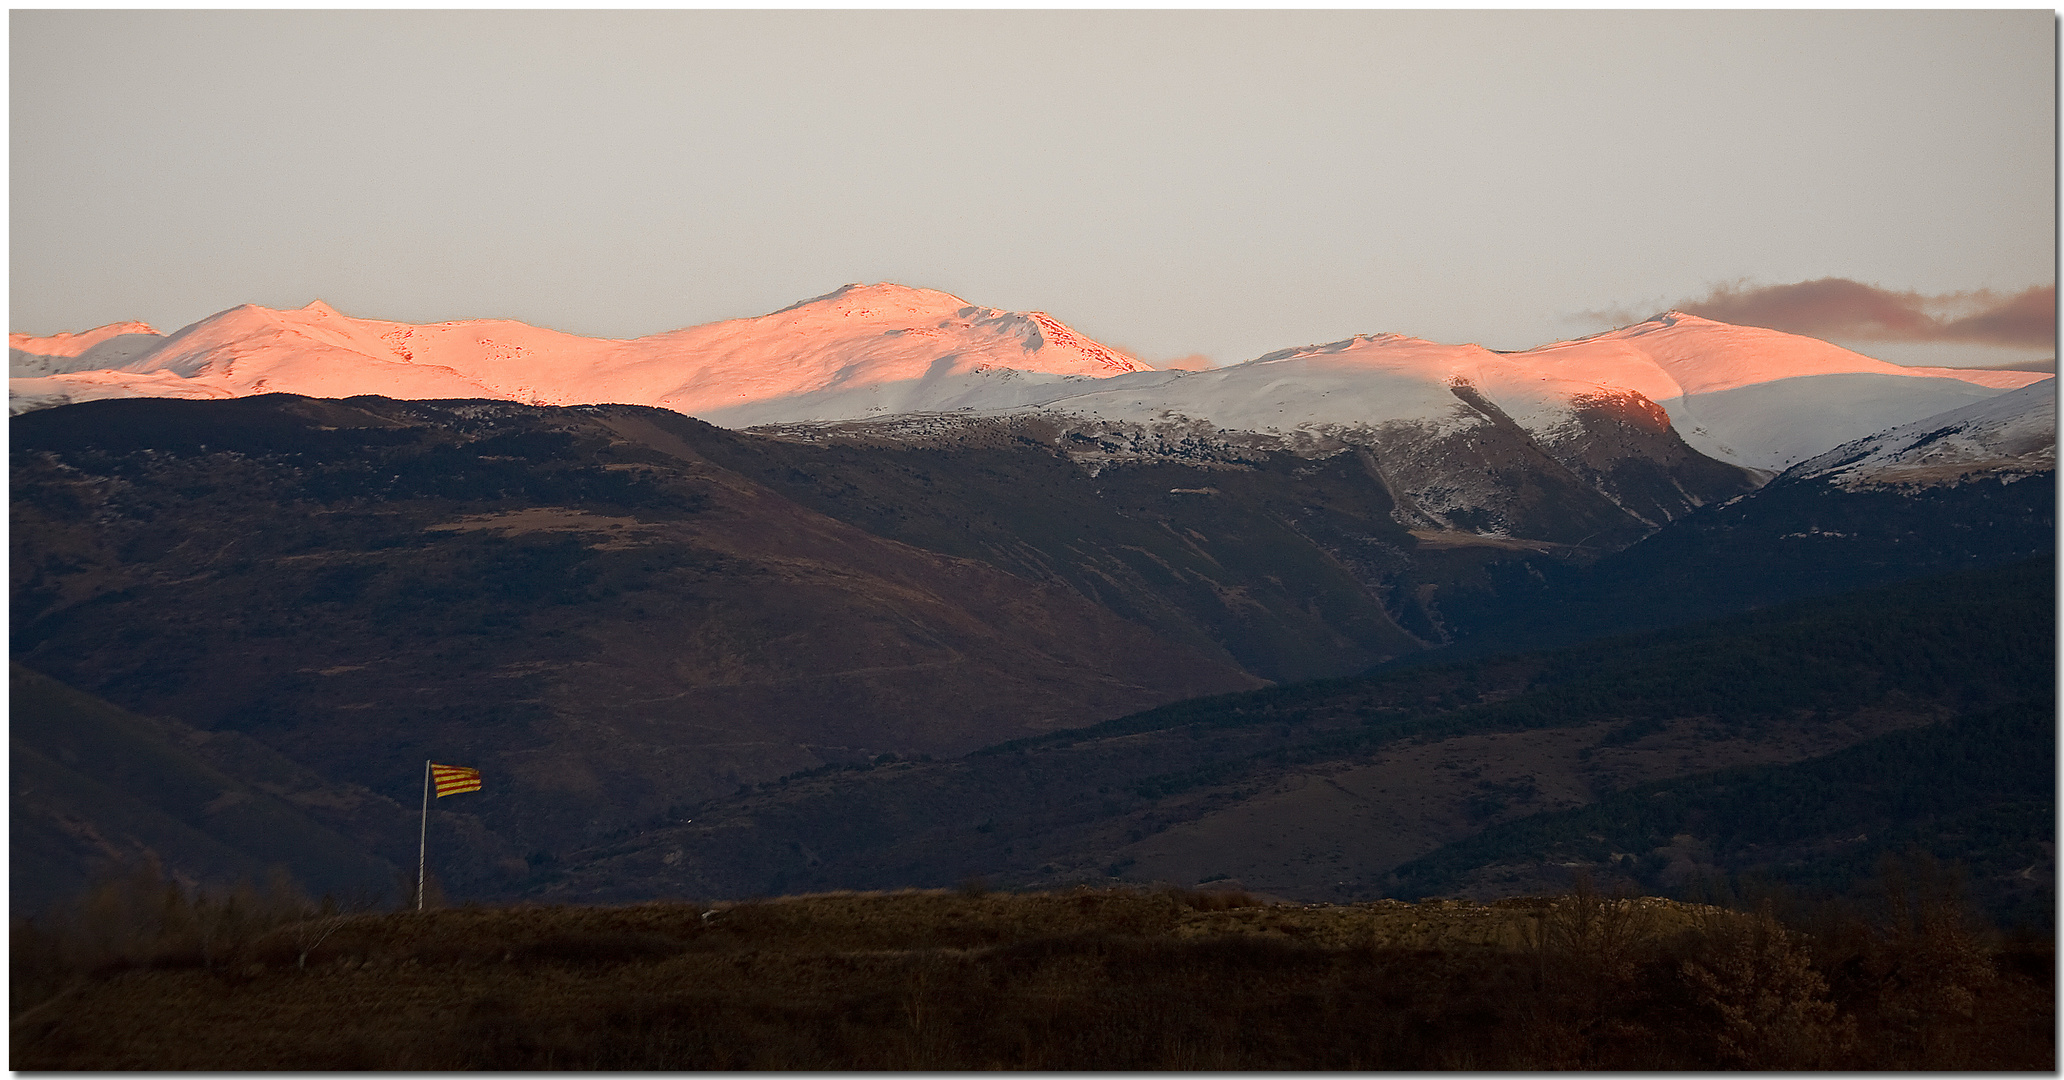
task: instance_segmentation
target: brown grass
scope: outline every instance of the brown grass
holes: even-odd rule
[[[1832,973],[1815,960],[1814,938],[1763,915],[1594,893],[1478,904],[1264,905],[1239,892],[1094,890],[1018,896],[981,890],[819,895],[734,904],[479,908],[351,914],[280,903],[196,952],[188,921],[162,911],[224,907],[141,876],[107,887],[97,915],[61,926],[16,921],[12,1068],[21,1069],[981,1069],[1212,1069],[1898,1067],[2050,1068],[2052,996],[2040,966],[1916,915],[1902,926],[1868,927]],[[1929,1039],[1878,1036],[1928,1029]]]

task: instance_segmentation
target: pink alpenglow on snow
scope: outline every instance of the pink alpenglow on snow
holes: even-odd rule
[[[109,324],[79,333],[63,332],[47,337],[36,337],[23,333],[10,333],[10,350],[37,356],[62,357],[76,357],[112,338],[124,335],[143,335],[160,336],[160,332],[146,323],[128,321]]]
[[[376,394],[399,398],[490,398],[542,404],[630,403],[660,406],[695,415],[815,393],[1000,369],[1097,378],[1148,368],[1080,335],[1046,314],[1008,312],[977,306],[943,292],[884,284],[854,285],[764,316],[724,321],[626,341],[585,338],[500,319],[414,325],[348,317],[320,302],[289,312],[247,305],[225,311],[179,331],[133,363],[111,370],[66,373],[15,387],[18,408],[25,393],[79,400],[125,396],[223,397],[278,392],[324,397]]]
[[[1535,436],[1554,439],[1587,403],[1632,391],[1663,407],[1684,440],[1704,454],[1748,467],[1775,470],[1844,441],[2045,379],[2046,373],[1900,367],[1819,340],[1671,312],[1621,330],[1519,352],[1499,353],[1471,344],[1447,345],[1396,334],[1365,335],[1330,344],[1283,350],[1243,364],[1153,380],[1131,375],[1039,403],[1052,411],[1143,423],[1179,416],[1246,431],[1344,430],[1407,423],[1437,433],[1486,423],[1479,411],[1456,396],[1455,388],[1466,384]]]
[[[2041,372],[1898,366],[1817,339],[1767,329],[1732,325],[1673,311],[1624,329],[1524,352],[1565,373],[1626,386],[1661,404],[1685,442],[1708,456],[1760,469],[1779,470],[1833,446],[1924,417],[1972,403],[2050,378]]]
[[[133,321],[108,324],[82,333],[61,333],[44,338],[16,332],[10,335],[10,376],[13,411],[49,404],[61,404],[72,398],[65,389],[41,390],[36,388],[52,381],[51,377],[123,367],[157,347],[164,340],[157,330],[147,324]]]
[[[2013,389],[2045,377],[2033,373],[1902,366],[1878,360],[1818,339],[1750,326],[1733,325],[1673,310],[1634,325],[1585,338],[1552,344],[1514,355],[1549,363],[1570,377],[1613,383],[1638,391],[1656,401],[1805,376],[1860,373],[1894,376],[1951,378],[1997,389]]]
[[[1199,371],[1159,370],[1081,335],[1046,313],[997,311],[936,290],[856,284],[766,315],[696,326],[626,341],[586,338],[500,319],[416,325],[348,317],[319,302],[294,311],[238,306],[162,338],[135,323],[26,342],[81,351],[76,357],[14,355],[13,411],[105,397],[231,397],[279,391],[318,397],[483,398],[553,405],[620,403],[664,407],[729,427],[843,420],[918,413],[995,414],[1033,409],[1146,423],[1179,419],[1254,432],[1380,427],[1398,421],[1438,430],[1485,422],[1456,392],[1464,384],[1532,433],[1554,437],[1589,402],[1632,392],[1662,407],[1687,443],[1710,456],[1755,468],[1778,469],[1843,442],[2042,380],[2042,372],[1897,366],[1812,338],[1670,312],[1618,330],[1514,353],[1385,334],[1278,352],[1245,363]]]

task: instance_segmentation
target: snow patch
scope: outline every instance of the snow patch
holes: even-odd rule
[[[1897,426],[1842,445],[1803,461],[1782,475],[1791,480],[1826,479],[1848,490],[1956,485],[1982,479],[2008,482],[2056,469],[2056,383],[2049,380]]]

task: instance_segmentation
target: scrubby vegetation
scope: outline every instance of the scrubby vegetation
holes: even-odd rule
[[[108,882],[61,916],[13,922],[11,1068],[980,1069],[2053,1068],[2051,944],[2002,938],[1971,922],[1940,874],[1894,876],[1876,914],[1759,904],[1754,911],[1602,895],[1581,883],[1567,896],[1474,903],[1265,904],[1241,892],[1107,889],[1043,894],[996,893],[971,880],[955,891],[820,895],[722,905],[674,902],[614,907],[476,907],[392,912],[350,911],[297,899],[283,882],[226,896],[195,895],[146,871]]]

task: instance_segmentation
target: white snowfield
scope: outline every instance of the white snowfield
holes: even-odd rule
[[[230,397],[281,391],[319,397],[486,398],[541,404],[629,403],[671,408],[728,427],[839,421],[921,413],[980,415],[1040,410],[1140,423],[1203,421],[1222,429],[1274,433],[1378,429],[1394,423],[1445,434],[1492,422],[1456,395],[1468,386],[1533,435],[1553,442],[1583,404],[1633,391],[1664,407],[1688,444],[1721,460],[1773,471],[1844,441],[2048,378],[2045,373],[1899,367],[1818,340],[1671,313],[1620,330],[1512,354],[1385,334],[1275,353],[1207,372],[1160,371],[1079,335],[1047,314],[982,308],[943,292],[884,284],[851,286],[761,317],[725,321],[626,341],[585,338],[498,319],[417,325],[350,318],[319,302],[291,312],[244,305],[163,337],[141,324],[118,324],[82,334],[12,340],[12,411],[107,397]]]
[[[50,337],[36,338],[23,334],[10,334],[10,377],[39,376],[117,367],[130,363],[158,346],[164,338],[156,329],[142,322],[123,322],[106,325],[80,334],[63,333]]]
[[[1945,486],[1984,479],[2009,482],[2056,469],[2056,381],[2047,380],[1847,443],[1795,465],[1783,475],[1788,479],[1826,478],[1845,489]]]
[[[1049,410],[1104,419],[1147,423],[1184,418],[1204,420],[1224,429],[1276,433],[1304,430],[1378,429],[1396,423],[1413,424],[1431,434],[1446,435],[1491,421],[1456,396],[1456,387],[1472,388],[1532,435],[1552,437],[1570,422],[1576,407],[1620,388],[1533,365],[1473,345],[1449,346],[1396,335],[1380,335],[1280,353],[1225,368],[1199,372],[1170,372],[1108,380],[1090,389],[1044,404]]]

